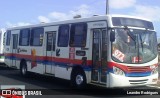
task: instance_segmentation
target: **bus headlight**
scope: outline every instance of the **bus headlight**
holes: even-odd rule
[[[153,68],[151,73],[152,75],[158,73],[158,67],[154,67],[156,68]]]
[[[114,74],[124,76],[125,75],[124,71],[121,70],[121,69],[114,66],[113,65],[113,70]]]

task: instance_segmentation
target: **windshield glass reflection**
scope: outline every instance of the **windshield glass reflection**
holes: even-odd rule
[[[156,33],[152,31],[142,30],[132,29],[128,29],[118,28],[116,29],[115,30],[115,40],[112,44],[112,59],[117,62],[130,63],[145,63],[150,61],[156,58],[157,54],[157,42]]]

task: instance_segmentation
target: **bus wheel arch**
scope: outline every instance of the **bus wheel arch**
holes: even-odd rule
[[[86,76],[86,75],[82,67],[80,66],[74,66],[71,73],[71,86],[76,88],[80,88],[78,89],[83,88],[84,88],[86,84],[86,79],[87,81]]]
[[[27,65],[26,60],[22,59],[20,63],[20,74],[25,77],[27,76]]]

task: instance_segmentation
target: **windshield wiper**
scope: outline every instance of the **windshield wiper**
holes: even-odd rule
[[[142,37],[143,36],[139,35],[140,37],[140,42],[141,40],[140,44],[141,42],[142,51],[143,53],[143,43],[145,42],[142,42]]]
[[[128,34],[131,39],[135,42],[136,42],[136,37],[132,34],[127,26],[124,26],[126,30],[128,30],[127,34]]]
[[[135,50],[136,48],[136,36],[132,34],[127,26],[124,26],[124,29],[128,30],[127,34],[135,43]]]
[[[137,46],[138,47],[137,50],[138,60],[138,64],[140,62],[140,58],[139,47],[139,42],[138,44],[136,43],[140,41],[137,40],[139,39],[138,36],[132,34],[128,27],[126,26],[124,26],[126,30],[128,30],[127,34],[129,35],[127,36],[131,36],[130,37],[135,43],[135,50]],[[143,52],[143,45],[141,35],[140,37],[142,49]]]

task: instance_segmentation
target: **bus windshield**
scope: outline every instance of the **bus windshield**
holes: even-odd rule
[[[112,58],[114,61],[122,63],[126,63],[130,64],[135,63],[140,64],[148,62],[156,58],[157,56],[157,43],[156,32],[152,31],[144,30],[132,29],[120,28],[116,28],[115,31],[115,40],[112,44]]]

